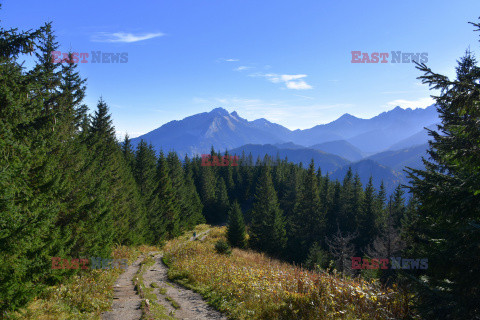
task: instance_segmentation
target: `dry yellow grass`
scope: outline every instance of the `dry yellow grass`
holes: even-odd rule
[[[49,287],[44,293],[18,312],[10,314],[5,318],[10,319],[46,320],[69,319],[100,319],[100,313],[109,309],[113,298],[113,284],[123,270],[116,268],[104,270],[102,269],[93,270],[89,269],[83,270],[78,274],[67,280],[63,283],[55,286]],[[112,258],[117,259],[128,259],[129,264],[136,260],[139,254],[144,254],[151,251],[158,251],[158,248],[149,246],[141,246],[136,248],[121,246],[117,246],[112,254]]]
[[[225,237],[225,227],[213,228],[204,242],[196,241],[185,243],[184,239],[176,239],[168,242],[164,247],[166,261],[170,266],[169,277],[201,293],[214,306],[235,319],[383,319],[401,319],[410,314],[408,297],[391,289],[382,289],[379,283],[360,279],[346,279],[335,274],[313,272],[273,259],[257,252],[234,249],[231,256],[216,254],[213,246],[216,241]]]

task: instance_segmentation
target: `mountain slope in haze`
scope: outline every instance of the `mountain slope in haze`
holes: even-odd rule
[[[286,157],[289,161],[297,164],[302,163],[304,168],[308,166],[312,158],[313,159],[317,168],[320,167],[324,173],[333,171],[349,163],[349,161],[336,155],[326,153],[322,151],[307,148],[297,149],[289,149],[279,148],[271,144],[261,145],[248,144],[235,149],[229,150],[229,154],[241,156],[243,152],[247,157],[251,154],[255,165],[257,158],[263,159],[266,154],[273,158],[274,161],[278,157],[283,161]]]
[[[292,143],[294,142],[288,142],[286,143],[278,143],[273,145],[277,147],[277,148],[286,149],[294,149],[292,150],[298,149],[302,149],[306,147],[304,146],[299,145]]]
[[[356,135],[366,130],[367,129],[363,129],[366,125],[367,120],[358,118],[347,113],[343,115],[339,118],[327,124],[318,125],[312,128],[303,130],[296,130],[292,132],[292,142],[302,145],[313,145],[331,141],[342,140]]]
[[[218,108],[177,121],[172,121],[144,135],[131,140],[134,147],[142,138],[148,143],[152,143],[157,151],[161,149],[165,151],[175,150],[182,159],[185,154],[192,156],[196,154],[209,153],[212,146],[218,151],[223,152],[227,150],[238,155],[252,153],[254,163],[258,157],[263,158],[266,153],[273,158],[287,159],[295,163],[302,163],[306,168],[313,157],[317,167],[321,168],[324,174],[328,172],[341,179],[351,165],[359,174],[363,184],[372,174],[377,188],[383,179],[389,192],[393,190],[399,182],[406,183],[405,173],[401,170],[406,166],[422,168],[421,158],[425,153],[425,143],[429,138],[423,127],[436,128],[434,124],[439,122],[435,105],[424,109],[403,109],[398,107],[370,119],[361,119],[347,114],[328,124],[316,126],[310,129],[293,131],[262,118],[252,121],[241,118],[237,112],[230,113],[224,109]],[[367,159],[363,158],[366,153],[374,154]]]
[[[302,163],[303,167],[307,167],[313,157],[316,166],[321,168],[323,174],[329,173],[331,179],[342,181],[350,166],[353,172],[358,172],[362,183],[364,186],[372,175],[375,187],[378,189],[383,180],[388,195],[392,193],[399,183],[405,184],[408,183],[405,172],[402,171],[406,165],[415,168],[421,168],[422,165],[421,158],[426,151],[427,145],[418,146],[413,148],[396,151],[389,151],[377,154],[366,159],[355,162],[351,162],[341,157],[318,150],[302,147],[290,143],[274,145],[253,145],[251,144],[230,150],[229,153],[241,156],[243,152],[247,158],[251,153],[254,165],[259,157],[261,161],[267,153],[274,161],[277,157],[281,160],[287,159],[289,161],[297,164]],[[284,148],[277,147],[284,146]]]
[[[369,159],[350,164],[345,166],[334,171],[329,177],[333,180],[338,179],[341,183],[350,167],[351,167],[353,174],[358,173],[362,184],[364,187],[368,182],[371,175],[373,178],[373,185],[378,190],[382,181],[383,181],[387,194],[391,194],[399,183],[405,184],[408,182],[404,173],[396,171],[390,168],[380,164],[370,159]]]
[[[314,145],[309,148],[323,151],[329,153],[337,155],[346,159],[350,161],[358,161],[365,157],[362,151],[350,143],[344,140],[336,140],[334,141],[326,142],[319,144]]]
[[[375,161],[382,165],[389,167],[397,171],[402,171],[406,166],[416,169],[425,169],[422,161],[422,157],[428,158],[427,150],[429,146],[425,144],[417,146],[413,147],[399,150],[391,151],[387,151],[376,154],[367,158],[368,159]]]
[[[165,151],[175,150],[180,156],[187,154],[191,155],[205,153],[209,152],[212,145],[217,150],[223,151],[232,149],[239,146],[250,143],[264,144],[271,143],[279,143],[285,141],[281,138],[291,131],[277,124],[271,123],[264,119],[259,119],[251,122],[238,116],[236,112],[229,113],[225,109],[217,108],[209,112],[202,113],[191,116],[179,121],[172,121],[148,133],[137,138],[132,139],[132,144],[135,145],[142,139],[148,143],[152,143],[156,150],[162,149]]]
[[[410,136],[390,146],[389,150],[399,150],[423,144],[425,144],[430,140],[433,138],[428,135],[428,131],[422,128],[421,130]],[[428,129],[433,130],[437,130],[437,124],[433,124],[425,127]]]
[[[388,112],[385,112],[371,119],[371,130],[368,131],[351,138],[348,141],[366,153],[375,153],[383,151],[389,148],[394,144],[411,136],[422,130],[425,126],[429,126],[439,121],[435,105],[422,109],[402,109],[398,107]],[[411,144],[404,144],[402,148],[405,148],[424,143],[424,140],[416,141],[412,139]]]
[[[220,151],[228,150],[248,144],[277,144],[292,143],[292,147],[316,145],[328,142],[345,140],[349,143],[341,142],[343,146],[332,143],[323,147],[334,153],[353,160],[359,157],[353,154],[355,147],[363,153],[375,153],[386,150],[390,147],[404,140],[402,147],[408,147],[425,143],[421,136],[417,142],[415,137],[411,137],[433,123],[438,123],[438,118],[435,106],[431,106],[425,109],[403,109],[399,107],[369,119],[362,119],[346,114],[334,121],[327,124],[316,126],[310,129],[293,131],[262,118],[253,121],[249,121],[239,116],[237,112],[230,113],[224,109],[220,108],[188,117],[182,120],[169,122],[150,132],[132,140],[134,147],[142,138],[148,143],[152,143],[156,150],[162,149],[166,151],[174,150],[178,152],[180,156],[206,153],[210,151],[211,146]]]
[[[312,145],[337,140],[346,140],[363,152],[368,153],[375,153],[386,150],[392,145],[420,131],[425,127],[438,122],[438,115],[435,104],[424,109],[404,109],[397,107],[394,109],[380,114],[370,119],[360,119],[349,114],[345,114],[338,119],[330,123],[316,126],[310,129],[293,131],[291,142],[302,145]],[[425,143],[422,141],[414,145]]]

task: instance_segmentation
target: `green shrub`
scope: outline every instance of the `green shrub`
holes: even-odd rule
[[[227,254],[227,255],[231,254],[231,249],[228,243],[224,240],[218,240],[215,244],[215,249],[217,253],[222,254]]]

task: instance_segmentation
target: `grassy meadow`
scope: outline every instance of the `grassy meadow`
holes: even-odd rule
[[[226,227],[214,227],[203,241],[186,241],[187,236],[167,242],[164,248],[164,260],[169,266],[169,278],[202,294],[213,306],[233,319],[390,319],[419,318],[412,314],[410,297],[406,294],[400,293],[394,288],[386,289],[374,280],[367,281],[360,278],[350,279],[335,273],[309,271],[303,268],[269,258],[263,254],[247,250],[233,249],[230,255],[217,253],[214,248],[216,242],[225,238]]]

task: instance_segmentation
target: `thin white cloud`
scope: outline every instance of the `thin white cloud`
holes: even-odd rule
[[[286,83],[286,87],[290,89],[299,90],[311,89],[312,87],[304,81],[302,80],[300,81],[287,81]]]
[[[425,108],[435,103],[435,100],[434,100],[430,97],[426,98],[421,98],[417,100],[409,100],[399,99],[392,101],[388,102],[387,104],[389,108],[399,106],[404,109],[409,108],[415,109],[416,108]]]
[[[228,58],[229,59],[225,58],[222,58],[218,59],[219,61],[230,62],[238,62],[239,60],[240,59]]]
[[[124,43],[129,43],[141,41],[150,39],[166,35],[163,33],[154,33],[136,34],[119,32],[115,33],[101,32],[92,36],[91,40],[94,42],[106,42],[115,43],[119,42]]]
[[[235,67],[234,71],[242,71],[247,70],[252,68],[253,67],[245,66],[240,66],[236,68]]]
[[[290,89],[299,90],[303,90],[310,89],[313,87],[305,82],[307,81],[302,79],[308,76],[305,74],[290,75],[284,74],[282,75],[270,73],[266,74],[256,73],[251,75],[255,77],[265,77],[269,81],[273,83],[284,83],[286,88]]]
[[[312,100],[315,98],[308,96],[296,94],[293,95],[296,96],[297,96],[304,99],[308,100]]]
[[[308,76],[304,74],[300,74],[298,75],[281,75],[281,80],[286,82],[294,80],[297,80]]]

